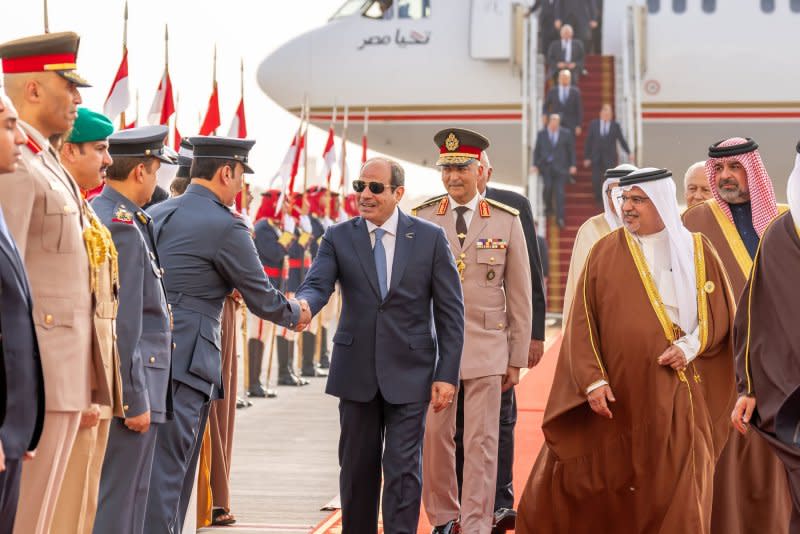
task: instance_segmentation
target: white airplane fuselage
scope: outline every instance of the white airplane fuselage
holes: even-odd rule
[[[331,19],[326,25],[296,37],[265,59],[257,74],[262,89],[281,106],[298,114],[305,94],[311,103],[311,122],[326,129],[334,106],[349,105],[350,138],[359,137],[365,108],[369,108],[369,145],[372,149],[421,165],[432,166],[438,152],[431,139],[437,130],[451,125],[482,131],[491,141],[490,151],[497,181],[525,186],[528,160],[522,137],[523,93],[520,71],[511,64],[516,36],[512,23],[512,0],[431,0],[429,16],[417,19],[401,18],[395,5],[390,19],[375,19],[356,13]],[[785,196],[785,182],[792,165],[794,147],[800,134],[800,77],[793,54],[800,43],[798,1],[776,0],[773,13],[762,12],[762,3],[754,0],[686,0],[684,13],[672,10],[682,2],[661,0],[659,10],[648,13],[644,35],[644,68],[641,76],[643,133],[641,165],[669,167],[679,177],[692,162],[705,158],[708,145],[729,136],[750,136],[758,142],[780,198]],[[629,0],[605,0],[603,8],[603,53],[621,55],[625,44],[620,30]]]

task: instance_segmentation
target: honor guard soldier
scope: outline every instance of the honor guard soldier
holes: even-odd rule
[[[274,289],[265,276],[249,228],[241,216],[230,209],[243,185],[243,174],[253,172],[248,163],[248,154],[255,141],[220,137],[192,137],[193,159],[190,173],[192,180],[185,193],[154,206],[151,211],[155,224],[155,247],[166,273],[164,279],[174,318],[173,378],[174,384],[173,406],[175,419],[160,429],[154,458],[144,532],[181,532],[194,481],[194,476],[210,401],[224,396],[221,379],[220,320],[224,299],[234,288],[238,290],[250,311],[263,318],[289,328],[308,323],[310,315],[307,309]]]
[[[270,190],[262,193],[262,202],[256,214],[256,220],[254,228],[254,240],[258,255],[266,275],[272,285],[282,291],[286,291],[288,275],[288,250],[296,240],[295,234],[282,229],[281,224],[282,216],[277,207],[281,192],[277,190]],[[276,393],[263,387],[260,380],[264,354],[266,349],[268,360],[272,358],[277,330],[275,326],[267,327],[262,320],[253,314],[248,314],[251,318],[248,330],[251,336],[248,340],[249,372],[247,391],[250,397],[275,397]],[[284,346],[284,350],[278,350],[278,365],[280,369],[290,369],[288,346]]]
[[[157,172],[162,163],[174,163],[165,153],[164,141],[168,132],[166,126],[148,126],[118,132],[109,138],[109,151],[114,161],[107,171],[106,183],[100,195],[91,202],[102,222],[110,229],[119,256],[120,292],[117,327],[117,344],[122,372],[123,396],[123,413],[112,421],[100,485],[100,505],[94,527],[97,534],[113,531],[122,534],[142,534],[144,527],[143,511],[146,505],[154,450],[159,429],[171,416],[171,354],[172,344],[171,323],[161,269],[153,240],[153,221],[142,207],[150,200],[155,187]]]
[[[5,90],[19,113],[19,124],[29,139],[22,151],[22,160],[16,171],[0,181],[0,200],[7,224],[25,264],[33,293],[34,317],[43,369],[46,398],[46,414],[38,457],[24,464],[15,532],[19,534],[46,534],[50,532],[54,510],[81,419],[81,412],[93,404],[112,406],[114,392],[104,378],[108,376],[103,360],[103,352],[113,350],[112,327],[116,308],[114,282],[116,258],[110,233],[97,220],[73,179],[61,164],[50,139],[67,133],[73,126],[81,99],[79,88],[89,85],[75,70],[80,37],[71,31],[34,36],[0,44]]]
[[[518,383],[520,368],[527,367],[532,325],[531,278],[526,242],[517,210],[495,201],[481,198],[478,191],[478,178],[484,170],[478,158],[490,143],[483,135],[464,129],[448,129],[438,132],[434,139],[440,151],[438,162],[447,194],[428,201],[414,210],[414,214],[444,228],[461,278],[465,311],[465,334],[460,375],[464,396],[464,481],[460,504],[455,466],[455,430],[457,410],[455,405],[438,413],[428,411],[423,458],[423,498],[427,514],[436,534],[450,534],[458,531],[459,516],[463,532],[487,534],[491,531],[493,522],[501,393]]]
[[[296,192],[291,192],[286,194],[283,207],[286,212],[283,217],[282,224],[284,230],[294,234],[296,239],[291,243],[288,249],[289,262],[288,277],[286,284],[286,293],[292,295],[303,281],[311,263],[311,251],[314,244],[311,223],[307,213],[303,194]],[[279,365],[278,385],[301,386],[308,385],[309,381],[297,376],[294,363],[297,334],[293,332],[285,332],[276,339],[279,362],[285,361],[287,366]],[[302,345],[305,338],[300,335],[299,342]],[[302,355],[303,347],[299,347]]]
[[[327,205],[329,197],[327,188],[320,186],[310,186],[305,193],[305,203],[308,212],[304,216],[310,225],[312,240],[309,244],[309,251],[311,262],[315,258],[319,247],[319,243],[326,228],[322,221],[326,217]],[[328,375],[327,371],[318,369],[316,360],[318,342],[320,358],[326,344],[326,340],[323,336],[323,331],[321,321],[328,316],[326,312],[317,316],[307,331],[302,332],[302,353],[301,376],[306,377],[324,377]]]

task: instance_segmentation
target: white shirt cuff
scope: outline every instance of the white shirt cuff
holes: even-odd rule
[[[687,335],[675,341],[674,346],[678,347],[683,352],[688,364],[694,360],[697,356],[700,348],[700,341],[698,336],[694,333],[693,334]]]
[[[593,383],[586,388],[586,395],[587,395],[593,391],[603,386],[608,385],[607,381],[603,379],[602,379]]]

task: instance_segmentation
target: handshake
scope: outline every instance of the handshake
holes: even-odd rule
[[[298,321],[294,328],[294,331],[299,332],[304,331],[309,325],[313,317],[311,312],[310,307],[307,301],[303,299],[297,300],[293,298],[290,300],[297,303],[300,307],[301,313]]]

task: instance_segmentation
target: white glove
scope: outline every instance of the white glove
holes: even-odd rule
[[[301,215],[300,220],[300,226],[302,230],[306,233],[312,233],[312,227],[310,219],[308,215]]]
[[[294,233],[296,228],[296,224],[294,218],[289,214],[284,214],[282,222],[282,226],[283,230],[290,233]]]

